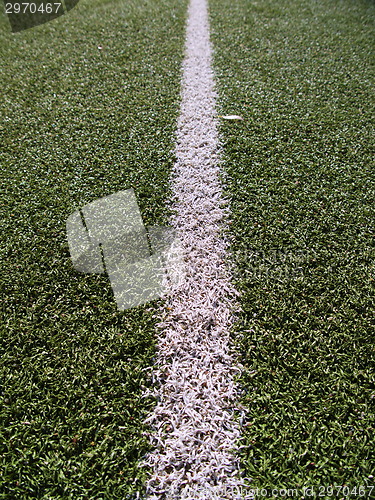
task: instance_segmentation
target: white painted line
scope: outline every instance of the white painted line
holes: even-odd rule
[[[172,180],[177,215],[172,219],[171,224],[176,230],[184,252],[186,277],[180,287],[169,297],[159,325],[158,351],[156,369],[154,373],[158,403],[147,421],[154,430],[151,438],[156,450],[144,461],[155,471],[147,484],[148,499],[237,499],[252,498],[251,494],[245,495],[243,482],[238,473],[239,465],[236,455],[236,443],[240,435],[239,425],[233,417],[237,404],[238,389],[233,381],[240,368],[236,366],[230,348],[229,330],[232,324],[236,292],[231,284],[230,275],[224,262],[227,245],[220,235],[228,209],[223,199],[219,178],[219,147],[213,73],[211,67],[211,51],[206,0],[191,0],[187,27],[186,50],[183,71],[181,111],[178,123],[176,152],[177,158]]]

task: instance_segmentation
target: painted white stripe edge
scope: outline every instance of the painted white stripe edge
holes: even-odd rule
[[[153,430],[150,437],[155,449],[146,459],[144,465],[152,467],[153,473],[147,483],[148,499],[248,499],[253,498],[239,474],[239,461],[236,454],[240,428],[234,417],[234,411],[245,411],[238,404],[238,388],[233,380],[241,367],[235,363],[235,354],[230,345],[229,331],[232,325],[237,293],[231,283],[230,274],[225,263],[227,244],[222,235],[222,230],[229,207],[223,199],[219,177],[220,163],[219,142],[215,104],[214,76],[211,67],[211,52],[207,6],[206,0],[190,0],[186,39],[186,52],[183,68],[181,111],[177,126],[176,159],[172,181],[176,213],[171,222],[182,245],[186,276],[184,282],[168,297],[159,325],[157,360],[154,374],[157,405],[147,421]]]

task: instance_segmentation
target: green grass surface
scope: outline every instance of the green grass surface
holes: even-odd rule
[[[163,224],[168,219],[164,201],[169,197],[168,179],[173,160],[173,138],[178,110],[181,60],[183,55],[186,3],[172,0],[81,1],[76,8],[53,22],[12,35],[5,14],[0,14],[0,48],[1,70],[0,110],[1,240],[2,271],[1,278],[3,320],[0,337],[0,499],[126,499],[142,488],[144,473],[137,468],[138,461],[149,448],[142,423],[154,401],[142,399],[142,387],[149,384],[148,371],[154,352],[154,320],[148,304],[120,314],[117,309],[107,277],[76,273],[72,266],[65,232],[65,221],[70,214],[87,203],[120,190],[134,187],[145,225]]]
[[[280,0],[276,2],[268,0],[211,0],[212,34],[221,113],[243,115],[244,122],[223,122],[221,129],[225,151],[226,191],[231,200],[232,211],[231,238],[243,311],[237,325],[237,340],[246,369],[241,379],[245,392],[243,401],[250,411],[244,429],[242,460],[245,475],[253,479],[253,487],[298,488],[309,486],[347,485],[353,487],[374,485],[375,455],[374,437],[375,433],[374,226],[375,172],[374,168],[375,64],[374,2],[364,0]],[[330,497],[322,491],[322,498]]]
[[[170,196],[168,183],[177,113],[186,3],[174,0],[82,1],[69,14],[42,26],[12,35],[6,16],[0,13],[0,52],[2,79],[0,94],[0,156],[1,196],[3,321],[0,338],[0,499],[130,499],[142,486],[145,474],[136,467],[148,447],[142,423],[154,402],[140,398],[154,354],[154,319],[148,305],[119,314],[107,278],[80,274],[72,269],[65,232],[65,218],[84,204],[117,191],[134,187],[146,226],[167,222],[166,199]],[[374,92],[374,3],[369,0],[210,1],[216,72],[222,113],[244,115],[242,123],[223,123],[221,131],[225,150],[226,190],[232,204],[232,248],[243,309],[235,333],[246,369],[241,380],[249,413],[243,429],[242,468],[255,487],[296,488],[333,485],[370,486],[374,484],[375,383],[374,378]]]

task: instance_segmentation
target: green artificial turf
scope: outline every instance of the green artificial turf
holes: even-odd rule
[[[153,303],[124,312],[118,312],[107,277],[76,272],[72,266],[65,231],[65,221],[69,215],[87,203],[123,189],[134,188],[145,225],[166,224],[168,213],[165,202],[170,196],[168,181],[173,162],[174,134],[179,105],[180,72],[185,31],[186,3],[173,0],[80,1],[78,6],[57,20],[13,35],[3,10],[0,16],[1,89],[0,93],[1,257],[2,321],[0,338],[0,499],[127,499],[141,491],[145,473],[138,468],[139,461],[149,449],[142,422],[155,402],[142,398],[142,389],[150,384],[149,371],[154,353]]]
[[[254,488],[299,488],[315,486],[315,498],[341,497],[338,488],[332,496],[317,487],[348,485],[351,499],[360,494],[352,488],[363,486],[366,495],[374,499],[375,435],[374,225],[375,175],[374,165],[375,67],[375,7],[371,0],[236,0],[210,0],[212,38],[221,114],[242,114],[244,121],[222,122],[221,130],[224,152],[225,190],[231,201],[232,221],[230,233],[237,284],[242,294],[240,314],[235,332],[245,369],[241,379],[248,415],[243,427],[242,467]]]

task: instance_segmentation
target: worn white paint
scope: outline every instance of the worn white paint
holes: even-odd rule
[[[216,98],[212,68],[207,5],[205,0],[191,0],[187,25],[186,52],[183,69],[181,113],[178,122],[176,152],[177,158],[172,180],[176,213],[171,222],[182,245],[185,263],[186,278],[168,299],[159,325],[158,352],[154,376],[158,403],[153,413],[147,421],[153,429],[151,438],[156,450],[144,461],[153,468],[153,474],[147,485],[149,499],[236,499],[253,498],[244,492],[243,482],[238,473],[239,466],[235,451],[240,429],[234,415],[237,404],[238,389],[233,379],[240,369],[230,348],[229,331],[232,325],[236,293],[231,283],[225,260],[227,245],[221,233],[229,207],[223,200],[219,176],[220,163],[219,144],[215,106]]]

